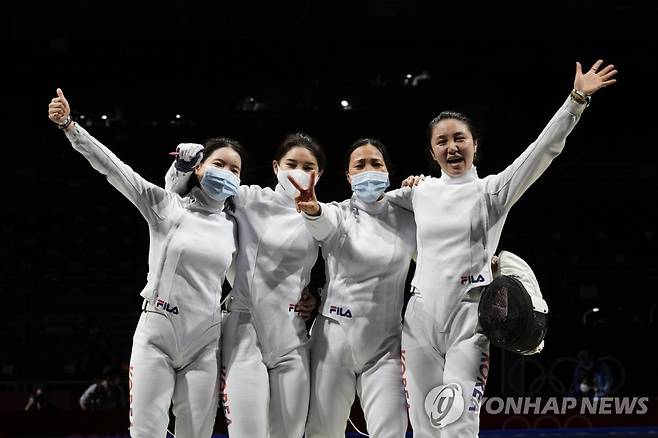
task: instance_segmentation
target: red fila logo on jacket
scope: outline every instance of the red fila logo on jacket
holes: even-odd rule
[[[166,311],[174,314],[176,315],[180,314],[177,306],[172,306],[161,298],[158,298],[156,304],[155,308],[161,308]]]

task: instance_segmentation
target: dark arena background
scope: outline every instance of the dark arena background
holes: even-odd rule
[[[500,2],[402,0],[255,2],[233,0],[211,3],[7,2],[5,12],[3,95],[10,97],[4,111],[2,173],[6,188],[0,234],[0,437],[128,437],[127,407],[105,411],[81,410],[78,398],[108,364],[115,367],[127,395],[130,351],[147,271],[148,229],[140,213],[79,155],[47,116],[47,105],[60,86],[71,104],[74,118],[146,179],[162,186],[176,144],[220,136],[234,136],[248,148],[251,162],[242,183],[273,185],[271,163],[275,147],[287,132],[305,131],[325,146],[329,164],[316,189],[320,200],[343,200],[351,194],[343,169],[343,153],[356,138],[375,136],[389,147],[395,167],[391,180],[393,189],[409,174],[436,174],[425,152],[427,122],[445,108],[470,113],[482,133],[477,167],[480,177],[501,171],[532,142],[572,90],[576,60],[587,69],[599,58],[616,66],[618,83],[596,93],[559,157],[511,210],[499,247],[522,256],[534,269],[549,307],[549,327],[543,352],[526,358],[492,347],[480,436],[654,436],[658,433],[657,334],[658,275],[656,193],[658,187],[656,85],[658,80],[657,3],[652,0],[599,0]],[[590,411],[553,409],[547,403],[563,403],[572,393],[576,364],[587,350],[607,368],[609,408]],[[367,430],[357,400],[345,433],[353,437]],[[520,415],[498,406],[509,399],[541,404]],[[39,388],[46,406],[43,410],[25,410]],[[227,433],[220,409],[215,427],[217,437]],[[321,265],[312,280],[319,286],[324,280]],[[634,404],[623,413],[614,405],[621,402]]]

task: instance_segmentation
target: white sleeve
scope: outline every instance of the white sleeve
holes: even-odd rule
[[[385,195],[388,201],[397,206],[406,210],[413,212],[413,204],[412,206],[413,194],[414,192],[412,187],[404,187],[386,192]]]
[[[66,135],[75,150],[79,152],[89,161],[93,168],[105,176],[112,185],[135,205],[149,222],[162,220],[167,201],[175,195],[166,191],[160,187],[149,182],[143,178],[129,166],[124,163],[113,153],[78,124],[76,122],[73,127],[67,130]]]
[[[509,209],[520,197],[539,177],[547,168],[555,157],[560,154],[565,145],[566,138],[575,126],[586,106],[585,104],[579,104],[569,97],[548,123],[536,140],[509,166],[499,174],[485,178],[485,189],[488,195],[497,197],[496,203],[503,210]]]
[[[176,193],[182,196],[187,194],[186,190],[189,179],[193,172],[181,172],[175,168],[175,160],[171,165],[165,176],[165,189],[172,192]]]
[[[340,218],[340,207],[334,203],[330,204],[319,203],[321,208],[321,214],[318,216],[312,216],[302,213],[308,230],[315,239],[321,242],[324,241],[330,237],[338,230]]]

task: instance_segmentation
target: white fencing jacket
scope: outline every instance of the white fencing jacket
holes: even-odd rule
[[[141,294],[156,310],[166,315],[174,325],[178,342],[181,347],[194,341],[203,331],[221,322],[220,301],[223,281],[237,251],[235,223],[222,210],[225,203],[212,200],[198,186],[183,198],[145,180],[76,123],[66,134],[74,148],[84,156],[96,170],[107,177],[108,181],[136,206],[148,223],[150,238],[147,283]]]
[[[510,208],[528,188],[546,169],[551,162],[564,148],[566,138],[578,121],[586,106],[568,98],[533,143],[510,165],[500,173],[479,179],[475,166],[457,178],[442,173],[440,178],[427,178],[416,187],[399,189],[388,193],[390,201],[413,210],[416,219],[418,253],[417,266],[412,284],[423,297],[430,314],[435,315],[440,327],[445,330],[458,303],[470,288],[488,285],[492,279],[490,262],[498,246],[502,230]]]
[[[305,322],[297,316],[294,306],[300,299],[302,290],[308,285],[312,269],[317,259],[319,244],[307,229],[301,216],[296,210],[295,202],[285,194],[282,185],[277,185],[274,190],[257,186],[241,186],[238,194],[235,198],[236,204],[235,217],[238,224],[240,248],[236,264],[236,274],[233,294],[238,305],[250,309],[265,361],[272,357],[281,356],[307,342],[307,332]]]
[[[267,364],[272,358],[281,356],[307,342],[307,331],[304,321],[298,317],[294,307],[301,297],[301,292],[309,283],[312,269],[317,259],[319,245],[304,224],[304,219],[296,210],[295,201],[286,195],[282,186],[278,185],[273,189],[242,185],[234,198],[236,208],[233,214],[238,225],[239,251],[236,259],[233,292],[234,301],[231,307],[233,311],[247,311],[251,313],[264,359]],[[166,188],[176,190],[184,185],[190,174],[177,171],[172,164],[166,176]]]
[[[325,260],[327,283],[322,298],[320,313],[339,322],[358,362],[364,364],[376,357],[382,347],[391,336],[399,338],[401,331],[401,310],[403,306],[405,281],[408,273],[410,262],[416,251],[416,227],[412,213],[388,202],[387,196],[375,203],[370,204],[362,202],[354,194],[352,198],[339,203],[321,204],[321,216],[314,217],[304,214],[306,224],[314,237],[322,242],[322,249]]]

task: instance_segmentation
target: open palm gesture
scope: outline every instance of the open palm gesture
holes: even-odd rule
[[[574,81],[574,89],[583,93],[586,95],[591,95],[601,88],[614,84],[617,80],[612,78],[617,74],[617,70],[614,69],[614,65],[610,64],[601,69],[604,62],[603,60],[599,59],[594,64],[586,73],[582,73],[582,68],[580,63],[576,61],[576,75]]]

